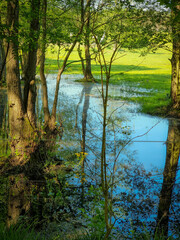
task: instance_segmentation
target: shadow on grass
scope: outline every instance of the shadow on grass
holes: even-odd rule
[[[123,72],[121,73],[132,71],[132,70],[139,71],[156,70],[159,68],[150,68],[146,66],[128,65],[118,65],[116,64],[112,66],[112,73],[119,72]],[[71,70],[71,71],[75,72],[79,71],[82,72],[81,62],[78,60],[76,61],[68,61],[68,63],[73,63],[68,65],[67,70]],[[54,70],[58,70],[58,64],[57,60],[47,58],[45,63],[46,69],[51,71]],[[100,66],[95,64],[91,64],[92,68],[92,70],[95,74],[98,71],[100,74]],[[60,67],[61,66],[63,62],[61,59],[59,62]]]

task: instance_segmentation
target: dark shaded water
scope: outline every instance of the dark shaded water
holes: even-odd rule
[[[90,225],[93,229],[104,230],[103,220],[103,198],[99,187],[100,181],[100,166],[102,139],[103,105],[100,84],[80,83],[73,80],[82,77],[78,75],[75,76],[64,76],[61,83],[58,108],[59,116],[57,122],[62,119],[64,131],[62,141],[57,141],[56,150],[56,158],[51,163],[46,160],[44,168],[45,175],[41,179],[35,180],[27,173],[21,173],[16,176],[12,175],[7,178],[1,177],[0,209],[2,218],[10,224],[16,222],[19,217],[25,216],[32,221],[40,222],[46,227],[53,223],[62,225],[59,231],[66,229],[66,223],[71,222],[73,226]],[[169,233],[176,237],[177,227],[180,222],[180,191],[179,187],[180,181],[179,167],[180,131],[180,121],[172,119],[163,119],[138,113],[139,105],[115,99],[123,94],[127,94],[124,86],[110,86],[109,93],[111,97],[108,103],[108,122],[106,130],[107,138],[106,146],[107,166],[107,171],[109,187],[109,200],[113,207],[113,211],[110,215],[112,222],[116,220],[115,224],[119,239],[126,237],[131,240],[131,229],[138,229],[139,233],[145,228],[153,233],[156,223],[158,212],[166,212],[168,216],[163,224],[169,226]],[[55,85],[55,75],[48,75],[49,102],[52,104]],[[5,130],[8,124],[4,124],[2,116],[5,110],[6,95],[1,91],[4,100],[1,104],[1,126]],[[1,132],[1,157],[7,150],[5,131]],[[39,87],[37,109],[40,120],[42,115],[41,106],[41,91]],[[88,153],[84,158],[83,152]]]

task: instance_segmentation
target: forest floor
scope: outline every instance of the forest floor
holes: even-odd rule
[[[169,116],[177,116],[177,114],[171,107],[170,94],[171,72],[171,64],[169,60],[171,57],[171,53],[163,49],[158,50],[154,53],[142,54],[142,50],[135,50],[131,51],[126,49],[121,49],[118,54],[112,66],[110,82],[112,84],[121,85],[125,86],[126,96],[118,96],[122,99],[139,103],[141,106],[141,112],[153,115]],[[62,61],[63,60],[57,61],[58,52],[58,48],[54,48],[49,47],[47,51],[46,58],[45,68],[47,74],[53,73],[57,73],[58,69],[58,64],[61,65]],[[74,50],[70,57],[69,62],[72,62],[64,72],[66,74],[82,74],[82,67],[76,50]],[[100,67],[98,63],[94,60],[92,54],[92,72],[96,82],[100,82]],[[105,55],[107,61],[109,60],[112,52],[112,50],[107,50]],[[64,52],[62,51],[58,59],[63,59]]]

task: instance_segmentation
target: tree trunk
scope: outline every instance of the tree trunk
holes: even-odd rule
[[[83,30],[84,24],[84,22],[83,21],[78,32],[74,40],[74,41],[68,51],[64,59],[61,69],[59,69],[58,74],[56,80],[56,86],[54,99],[53,106],[52,110],[50,124],[49,122],[50,129],[53,129],[55,125],[56,119],[56,114],[58,98],[59,91],[59,87],[62,74],[64,71],[67,65],[68,65],[67,62],[77,42],[79,37],[81,34]],[[89,3],[90,0],[88,0]]]
[[[18,49],[18,18],[19,4],[18,0],[12,0],[7,2],[7,23],[9,31],[9,36],[11,40],[7,44],[9,45],[9,49],[7,57],[7,61],[6,65],[7,71],[7,86],[8,100],[9,116],[9,120],[11,148],[12,158],[11,163],[15,165],[22,164],[24,163],[24,159],[27,159],[27,156],[32,147],[28,148],[29,144],[29,139],[33,131],[32,127],[29,122],[24,110],[21,93],[20,84],[19,68]]]
[[[81,61],[82,69],[84,75],[85,77],[85,67],[84,60],[82,56],[82,51],[80,47],[80,43],[79,42],[77,49],[79,57]]]
[[[3,66],[3,51],[2,42],[0,39],[0,85],[2,85],[2,80]]]
[[[177,0],[175,6],[172,10],[172,26],[173,44],[173,50],[171,62],[172,68],[171,90],[171,97],[174,109],[175,108],[179,108],[180,106],[180,36],[179,29],[180,21],[179,17],[180,5]]]
[[[94,80],[94,78],[91,71],[91,63],[90,46],[90,39],[89,41],[90,35],[90,2],[91,2],[90,0],[87,6],[86,18],[85,21],[86,21],[85,26],[85,60],[86,64],[84,74],[84,78],[86,81],[90,81]]]
[[[0,39],[0,85],[4,84],[6,81],[6,61],[8,50],[8,46],[7,44],[6,54],[5,51],[3,42],[4,41]],[[1,15],[0,17],[0,26],[1,24]]]
[[[28,53],[27,52],[22,50],[22,54],[18,57],[20,57],[20,61],[22,74],[21,78],[24,80],[25,78],[25,73],[27,68],[28,60]]]
[[[20,137],[20,130],[21,128],[24,115],[23,107],[22,102],[20,86],[19,70],[18,51],[18,47],[17,43],[18,41],[17,37],[18,33],[18,0],[14,0],[12,1],[8,1],[7,12],[7,22],[8,26],[13,27],[13,28],[9,34],[12,38],[12,39],[9,43],[9,49],[7,57],[7,84],[8,96],[9,112],[10,130],[11,136],[15,136]]]
[[[42,20],[42,35],[40,41],[40,77],[42,85],[42,91],[43,95],[42,98],[43,104],[44,116],[45,124],[47,125],[50,119],[50,115],[48,105],[48,93],[46,80],[44,72],[45,57],[46,43],[46,18],[47,4],[47,0],[43,0],[42,3],[42,15],[43,13]]]
[[[6,60],[5,58],[5,54],[3,45],[1,39],[0,42],[0,85],[2,85],[5,81],[5,77],[4,79],[3,75],[6,76],[2,73],[4,73]]]
[[[27,112],[29,119],[31,123],[34,127],[36,126],[35,111],[36,88],[35,81],[36,70],[37,54],[38,41],[39,33],[39,16],[40,0],[34,0],[32,1],[31,2],[31,16],[30,33],[29,37],[30,39],[29,46],[28,61],[27,68],[25,74],[24,98],[24,103],[25,109]]]

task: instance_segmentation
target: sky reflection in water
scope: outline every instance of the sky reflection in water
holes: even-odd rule
[[[164,168],[165,159],[166,155],[166,145],[165,143],[167,139],[168,129],[168,120],[137,113],[139,106],[133,103],[126,103],[120,100],[114,100],[110,99],[108,102],[108,110],[109,114],[119,107],[120,108],[113,113],[116,117],[118,116],[123,119],[122,126],[128,126],[131,130],[131,138],[145,134],[144,136],[133,139],[133,144],[129,145],[125,148],[136,152],[135,159],[144,165],[144,167],[149,171],[151,167]],[[78,104],[82,90],[84,86],[84,83],[75,82],[74,79],[82,78],[82,75],[76,75],[78,76],[70,75],[65,75],[61,81],[60,94],[60,112],[64,111],[63,107],[61,104],[62,102],[66,102],[66,106],[73,101],[74,107]],[[93,119],[93,121],[98,122],[98,112],[102,114],[103,108],[101,96],[100,97],[101,88],[100,84],[94,84],[91,90],[89,102],[88,117],[90,121]],[[48,75],[48,89],[51,97],[53,97],[56,82],[55,79],[56,75]],[[110,86],[109,89],[110,95],[118,93],[119,86]],[[83,103],[79,106],[82,112]],[[101,135],[101,131],[99,131],[99,138]],[[88,83],[89,87],[92,85]],[[97,129],[95,129],[95,130],[97,134]],[[73,121],[74,116],[72,116]],[[149,132],[146,134],[144,133]],[[73,115],[73,109],[72,112]]]

